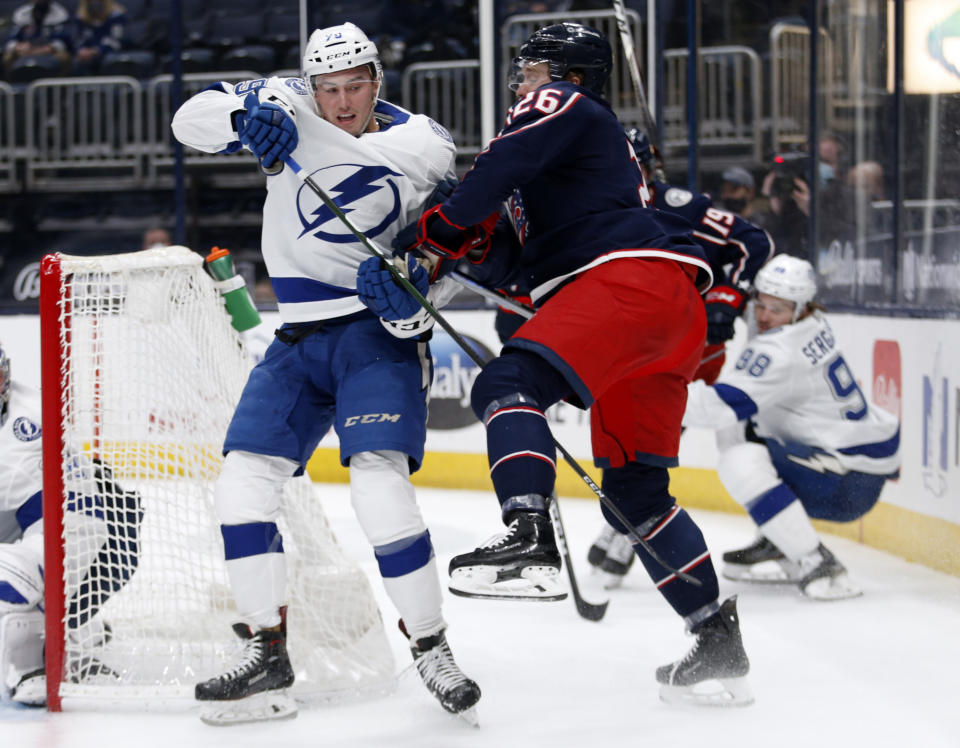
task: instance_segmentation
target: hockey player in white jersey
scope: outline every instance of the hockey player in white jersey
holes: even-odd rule
[[[839,599],[862,594],[849,579],[844,567],[821,542],[809,518],[846,522],[861,517],[875,505],[886,480],[897,476],[899,468],[899,423],[896,417],[871,405],[861,390],[820,307],[813,302],[817,287],[812,266],[803,259],[783,255],[772,258],[758,273],[754,282],[753,314],[756,327],[734,367],[710,387],[700,380],[691,383],[683,425],[718,428],[718,473],[726,489],[736,501],[744,506],[759,528],[759,538],[749,547],[725,553],[723,575],[733,580],[794,583],[811,599]]]
[[[46,680],[43,659],[44,545],[42,513],[42,453],[40,392],[11,380],[11,363],[0,345],[0,678],[0,688],[14,701],[34,707],[46,704]],[[80,471],[89,478],[90,496],[72,498],[72,510],[64,514],[64,527],[67,538],[84,538],[72,545],[85,550],[78,555],[73,572],[81,575],[83,592],[67,602],[67,637],[92,647],[105,643],[110,629],[97,614],[107,598],[130,578],[137,566],[139,524],[142,514],[138,493],[124,490],[113,481],[111,471],[102,462],[83,457],[73,457],[66,469]],[[111,671],[92,656],[79,661],[67,661],[68,677],[98,673],[109,676]]]
[[[379,319],[358,296],[358,282],[377,283],[378,268],[357,275],[370,253],[284,162],[293,157],[371,241],[387,248],[398,231],[419,216],[437,185],[454,174],[455,147],[447,131],[428,117],[411,113],[378,98],[383,76],[377,48],[356,25],[349,23],[312,32],[303,57],[303,76],[217,84],[189,99],[174,116],[172,130],[180,142],[206,152],[233,152],[246,145],[257,157],[268,178],[263,216],[262,251],[284,325],[251,374],[224,441],[225,463],[214,492],[232,590],[246,626],[234,627],[246,641],[245,657],[234,669],[196,686],[196,698],[205,701],[232,701],[254,696],[256,716],[283,716],[295,708],[281,692],[295,681],[285,645],[285,561],[275,520],[284,483],[302,470],[331,424],[339,437],[341,463],[350,468],[352,506],[376,556],[387,593],[398,610],[420,676],[445,709],[456,714],[470,710],[480,698],[480,688],[459,670],[447,644],[440,586],[432,544],[409,478],[423,458],[427,400],[432,368],[426,338],[433,321],[400,286],[378,288],[387,306]],[[428,275],[415,261],[403,266],[422,293],[428,293]],[[441,306],[453,283],[429,286],[430,301]],[[279,715],[255,695],[262,692],[283,706]],[[397,316],[396,306],[409,310]]]

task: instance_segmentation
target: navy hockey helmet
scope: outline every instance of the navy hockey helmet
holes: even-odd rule
[[[10,379],[10,362],[8,356],[0,345],[0,427],[4,424],[7,418],[11,384]]]
[[[561,80],[571,71],[579,73],[583,76],[582,87],[601,95],[612,68],[612,54],[610,45],[603,33],[598,30],[578,23],[565,22],[542,28],[534,32],[521,46],[518,56],[514,61],[515,65],[530,64],[545,62],[549,64],[549,73],[552,80]]]

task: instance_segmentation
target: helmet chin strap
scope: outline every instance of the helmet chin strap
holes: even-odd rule
[[[382,79],[378,79],[376,91],[372,101],[369,113],[358,136],[368,132],[371,120],[373,119],[376,106],[379,97],[379,93],[382,86]],[[376,129],[379,129],[378,125]]]

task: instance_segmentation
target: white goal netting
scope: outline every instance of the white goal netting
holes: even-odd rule
[[[252,363],[199,256],[180,246],[129,254],[83,258],[60,255],[60,284],[56,325],[44,316],[42,336],[58,336],[60,361],[44,361],[44,389],[49,386],[51,364],[59,368],[62,525],[45,532],[63,547],[63,576],[46,580],[63,605],[61,699],[97,703],[190,701],[195,683],[224,671],[235,662],[241,644],[229,626],[238,619],[228,586],[220,529],[214,513],[212,488],[223,464],[220,445]],[[308,477],[292,479],[286,489],[283,516],[278,521],[288,562],[288,645],[297,676],[294,694],[306,702],[391,687],[395,665],[368,579],[339,547]]]

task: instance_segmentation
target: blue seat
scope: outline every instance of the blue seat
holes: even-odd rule
[[[263,14],[257,14],[231,15],[211,14],[208,20],[207,32],[204,41],[204,43],[224,48],[240,46],[249,42],[256,43],[262,39],[264,31]]]
[[[244,45],[227,50],[221,57],[219,66],[220,70],[250,70],[266,74],[275,68],[275,53],[273,48],[265,45]]]
[[[100,68],[100,75],[120,75],[143,79],[152,77],[157,60],[152,52],[144,50],[131,50],[107,53],[103,58]]]
[[[261,41],[271,44],[285,46],[293,42],[299,42],[299,15],[287,13],[267,13],[265,17],[265,30]]]
[[[19,58],[12,63],[7,73],[7,80],[14,84],[27,84],[41,78],[58,76],[62,74],[63,70],[62,64],[58,58],[52,55],[31,55]]]
[[[209,72],[215,70],[216,60],[216,56],[212,50],[200,47],[182,49],[180,57],[181,69],[182,73]]]

